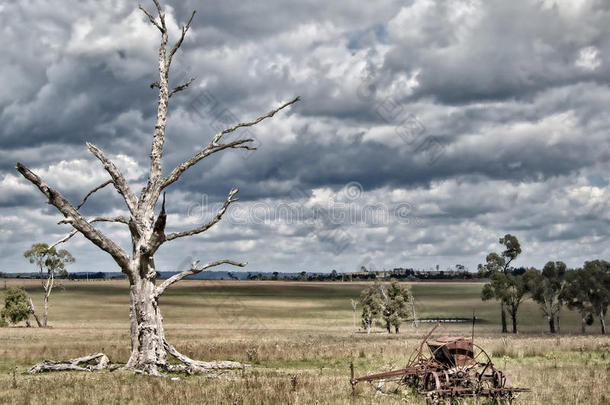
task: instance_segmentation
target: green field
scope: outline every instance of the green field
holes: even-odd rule
[[[203,376],[180,377],[179,381],[139,376],[120,371],[92,373],[67,372],[32,376],[24,374],[28,367],[44,359],[65,359],[102,351],[114,362],[125,362],[129,356],[128,291],[127,282],[64,282],[52,294],[49,321],[53,328],[45,329],[14,327],[0,329],[0,403],[117,403],[123,403],[298,404],[385,404],[426,403],[408,392],[377,396],[373,387],[361,385],[353,397],[348,382],[348,364],[354,360],[357,375],[402,366],[431,325],[422,325],[416,330],[405,322],[399,335],[385,333],[379,328],[369,335],[353,331],[353,315],[350,300],[358,297],[366,283],[345,283],[187,281],[172,287],[161,299],[167,338],[185,353],[200,360],[235,360],[251,364],[249,369],[224,374],[220,380],[211,380]],[[474,308],[477,316],[476,342],[492,354],[496,365],[508,372],[514,385],[531,387],[534,392],[520,396],[524,404],[575,403],[586,404],[609,403],[610,339],[598,335],[598,325],[590,326],[587,337],[578,335],[580,324],[577,315],[566,310],[562,316],[562,337],[548,336],[546,323],[535,303],[524,302],[519,319],[519,335],[499,335],[499,304],[480,301],[481,283],[414,283],[413,287],[419,317],[471,317]],[[471,334],[471,324],[443,324],[434,335]],[[39,308],[41,300],[39,285],[33,281],[8,280],[8,285],[25,286]]]

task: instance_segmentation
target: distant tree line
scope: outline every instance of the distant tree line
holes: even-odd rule
[[[249,272],[246,277],[247,280],[271,280],[294,281],[338,281],[342,282],[361,281],[394,281],[441,280],[469,280],[477,278],[477,273],[469,272],[465,270],[459,271],[421,271],[410,269],[395,269],[386,271],[363,271],[352,273],[340,273],[333,269],[330,273],[312,273],[304,271],[297,273],[281,273],[277,272],[269,273],[253,273]],[[238,279],[230,273],[228,275],[229,279]]]

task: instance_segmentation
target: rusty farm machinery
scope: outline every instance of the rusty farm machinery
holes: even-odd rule
[[[357,384],[363,382],[378,383],[378,390],[386,383],[391,382],[412,388],[416,392],[427,397],[428,403],[445,403],[450,404],[468,397],[481,397],[488,398],[499,404],[511,404],[518,393],[531,391],[527,388],[512,387],[508,377],[503,371],[496,369],[489,355],[479,346],[473,343],[473,338],[459,337],[442,337],[432,340],[431,336],[437,325],[427,334],[404,368],[355,378],[353,364],[350,365],[351,371],[351,383],[353,390]]]

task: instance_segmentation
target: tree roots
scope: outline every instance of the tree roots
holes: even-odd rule
[[[59,361],[45,360],[35,365],[29,369],[28,373],[33,374],[52,371],[93,371],[105,369],[112,371],[119,369],[129,370],[139,374],[151,374],[140,370],[136,367],[128,369],[117,364],[112,364],[107,356],[103,352],[65,361]],[[242,369],[249,366],[248,365],[232,361],[221,361],[205,362],[192,359],[176,350],[175,348],[164,339],[164,346],[167,352],[177,359],[182,364],[158,364],[157,368],[170,372],[178,372],[190,375],[198,372],[207,374],[208,378],[216,378],[220,377],[219,370]]]

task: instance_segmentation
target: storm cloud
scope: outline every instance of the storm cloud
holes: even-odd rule
[[[198,11],[183,47],[176,56],[170,81],[174,86],[194,76],[193,86],[171,98],[164,163],[165,173],[205,145],[217,130],[259,115],[298,95],[302,101],[249,131],[259,149],[255,152],[231,150],[205,159],[168,189],[168,229],[179,230],[193,227],[212,216],[232,186],[240,186],[240,201],[225,219],[205,234],[163,246],[156,259],[159,270],[176,270],[195,257],[203,261],[225,257],[249,262],[245,271],[352,271],[360,267],[451,267],[459,263],[473,270],[506,232],[521,239],[524,252],[517,265],[540,266],[549,260],[561,260],[579,267],[585,259],[609,258],[610,180],[610,5],[602,0],[521,0],[515,1],[435,0],[351,2],[190,1],[169,1],[166,8],[171,39],[193,9]],[[74,203],[107,176],[84,143],[93,142],[111,156],[137,191],[145,182],[156,107],[155,88],[158,32],[131,1],[66,1],[61,4],[32,0],[4,2],[0,7],[3,62],[0,66],[0,240],[0,271],[31,271],[21,254],[34,242],[54,242],[70,229],[57,225],[60,215],[13,169],[17,160],[32,168]],[[116,265],[81,236],[65,245],[78,259],[72,270],[117,271]],[[108,187],[91,198],[82,210],[85,215],[121,215],[126,211],[118,195]],[[128,248],[127,232],[118,224],[99,227]]]

